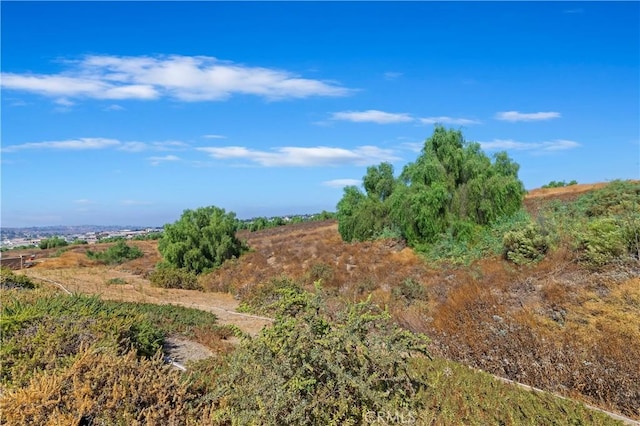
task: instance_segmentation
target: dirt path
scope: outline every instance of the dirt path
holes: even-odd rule
[[[104,267],[93,267],[89,268],[71,268],[51,269],[37,268],[25,270],[25,274],[33,278],[61,288],[68,293],[74,293],[95,294],[106,300],[144,303],[169,304],[193,308],[214,313],[218,318],[219,323],[223,325],[232,324],[251,335],[257,335],[264,326],[270,324],[272,320],[268,318],[236,312],[239,302],[227,293],[202,292],[193,290],[165,289],[152,287],[149,281],[137,275]]]

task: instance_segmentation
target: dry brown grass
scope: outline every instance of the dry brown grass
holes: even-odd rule
[[[87,349],[80,353],[76,361],[64,371],[42,372],[35,376],[27,386],[6,391],[0,399],[3,424],[22,425],[124,424],[133,425],[155,424],[174,425],[183,425],[190,416],[188,401],[194,397],[193,393],[180,377],[180,373],[163,364],[159,357],[149,360],[137,358],[133,351],[122,356],[99,352],[94,349]]]
[[[640,267],[613,267],[601,273],[593,273],[578,267],[567,250],[554,252],[535,266],[515,267],[498,258],[480,260],[469,267],[442,269],[432,268],[413,252],[394,241],[344,243],[340,238],[335,220],[287,226],[239,235],[253,250],[201,279],[201,283],[208,292],[152,288],[143,276],[159,258],[156,242],[139,242],[146,257],[115,268],[81,265],[77,257],[75,267],[51,269],[66,261],[65,254],[26,272],[30,274],[46,274],[48,278],[68,284],[71,291],[97,293],[110,299],[159,303],[174,303],[211,310],[221,317],[221,323],[235,323],[255,333],[265,322],[229,315],[212,307],[234,310],[238,303],[233,297],[241,297],[249,289],[272,278],[285,275],[311,288],[314,280],[320,279],[328,293],[337,301],[359,300],[371,295],[373,301],[387,307],[397,321],[408,329],[427,333],[432,339],[432,351],[437,354],[515,380],[568,395],[640,419],[640,309]],[[532,212],[550,199],[569,200],[599,185],[595,184],[532,191],[524,202]],[[405,278],[412,278],[426,287],[429,301],[407,304],[394,298],[392,292]],[[123,278],[125,285],[107,285],[110,278]]]

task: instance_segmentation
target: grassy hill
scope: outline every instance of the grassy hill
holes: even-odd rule
[[[477,369],[578,400],[640,420],[640,360],[635,354],[640,353],[640,266],[637,258],[618,255],[601,264],[585,262],[580,239],[587,234],[595,222],[600,227],[604,213],[589,216],[584,212],[596,205],[614,212],[640,194],[636,182],[595,198],[590,193],[607,185],[577,186],[531,191],[525,200],[526,214],[545,230],[550,247],[541,260],[518,266],[504,258],[501,236],[477,243],[483,247],[443,247],[444,256],[416,253],[395,239],[346,244],[341,240],[334,221],[305,223],[240,234],[252,250],[210,274],[200,277],[199,283],[205,292],[153,288],[146,277],[160,258],[155,241],[131,242],[143,250],[144,257],[116,266],[99,265],[85,256],[86,247],[73,247],[55,257],[40,259],[34,268],[24,271],[27,275],[54,280],[72,292],[99,294],[105,299],[191,306],[215,312],[227,324],[236,324],[259,340],[258,330],[270,321],[231,313],[240,304],[240,310],[262,316],[275,316],[271,306],[284,278],[298,290],[317,294],[319,281],[327,311],[336,314],[365,299],[388,312],[391,322],[409,331],[428,335],[431,358],[419,357],[410,359],[407,370],[422,387],[414,396],[412,408],[397,412],[422,424],[609,424],[612,419],[551,395],[527,391],[502,382]],[[217,401],[215,378],[225,376],[218,357],[197,363],[179,380],[197,395],[179,403],[188,408],[178,424],[207,424],[224,405],[208,404],[209,411],[202,411],[201,401]],[[10,408],[15,401],[33,398],[28,384],[4,380],[3,404]],[[197,331],[188,337],[223,355],[219,341]],[[3,290],[3,297],[30,298],[25,291]],[[392,411],[380,408],[360,414],[382,416]],[[68,402],[67,413],[81,415],[81,409]],[[145,405],[126,408],[140,417]],[[83,358],[79,349],[65,368]],[[75,376],[67,369],[56,380]],[[386,421],[389,425],[400,419],[392,415]],[[45,372],[34,375],[45,381]],[[143,362],[134,356],[128,362]],[[242,352],[243,342],[235,349]],[[163,369],[161,361],[154,368]]]

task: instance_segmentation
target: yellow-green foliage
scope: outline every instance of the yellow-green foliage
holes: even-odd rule
[[[8,268],[2,267],[0,270],[0,288],[24,288],[31,289],[35,288],[35,283],[32,282],[30,278],[24,275],[20,275],[16,274]]]
[[[163,266],[151,273],[149,279],[154,286],[164,288],[190,289],[188,290],[202,289],[198,282],[197,276],[193,273],[185,269],[180,269],[168,266]]]
[[[137,247],[127,245],[124,240],[118,240],[115,244],[104,251],[98,252],[94,252],[90,250],[86,251],[87,256],[91,259],[97,260],[106,264],[113,265],[123,263],[143,256],[143,252]]]
[[[189,401],[195,397],[193,392],[177,371],[163,364],[161,357],[157,356],[151,359],[137,358],[135,351],[120,354],[82,346],[72,363],[60,370],[39,372],[22,387],[6,391],[0,399],[3,425],[77,425],[82,420],[90,424],[115,425],[184,425],[189,423],[190,410]]]
[[[297,291],[289,291],[278,301],[277,318],[273,326],[264,330],[258,338],[246,342],[232,354],[214,392],[218,408],[216,415],[220,421],[242,424],[273,424],[352,425],[365,423],[367,411],[414,411],[420,408],[416,395],[426,384],[409,373],[408,362],[411,356],[426,353],[426,338],[400,329],[390,321],[390,315],[369,303],[356,304],[332,318],[319,296]]]
[[[539,261],[543,258],[549,247],[549,242],[547,237],[539,226],[531,223],[524,228],[510,231],[505,234],[503,239],[504,249],[504,257],[516,264],[520,265]]]

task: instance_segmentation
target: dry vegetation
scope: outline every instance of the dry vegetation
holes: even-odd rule
[[[100,294],[109,299],[159,303],[172,303],[207,309],[219,315],[222,322],[235,323],[253,334],[268,322],[229,314],[225,317],[222,310],[233,311],[242,299],[273,278],[286,276],[311,288],[318,279],[336,303],[361,300],[370,296],[374,302],[386,307],[399,324],[412,331],[423,332],[431,338],[431,353],[507,378],[562,394],[640,420],[640,318],[640,265],[628,263],[610,266],[596,273],[581,267],[568,250],[557,250],[538,264],[518,267],[499,258],[484,259],[466,267],[431,266],[399,241],[391,240],[345,244],[339,236],[335,220],[293,225],[250,233],[243,230],[238,236],[246,241],[252,250],[200,279],[206,292],[152,288],[146,277],[160,258],[155,241],[134,242],[146,253],[144,257],[116,267],[99,266],[85,257],[86,246],[73,248],[54,258],[41,259],[27,274],[62,282],[72,291]],[[550,199],[573,200],[581,193],[593,189],[595,185],[577,185],[568,187],[533,191],[524,202],[533,215]],[[425,291],[426,297],[413,297],[416,285]],[[31,386],[44,387],[46,382],[34,382]],[[409,284],[407,292],[393,291]]]

